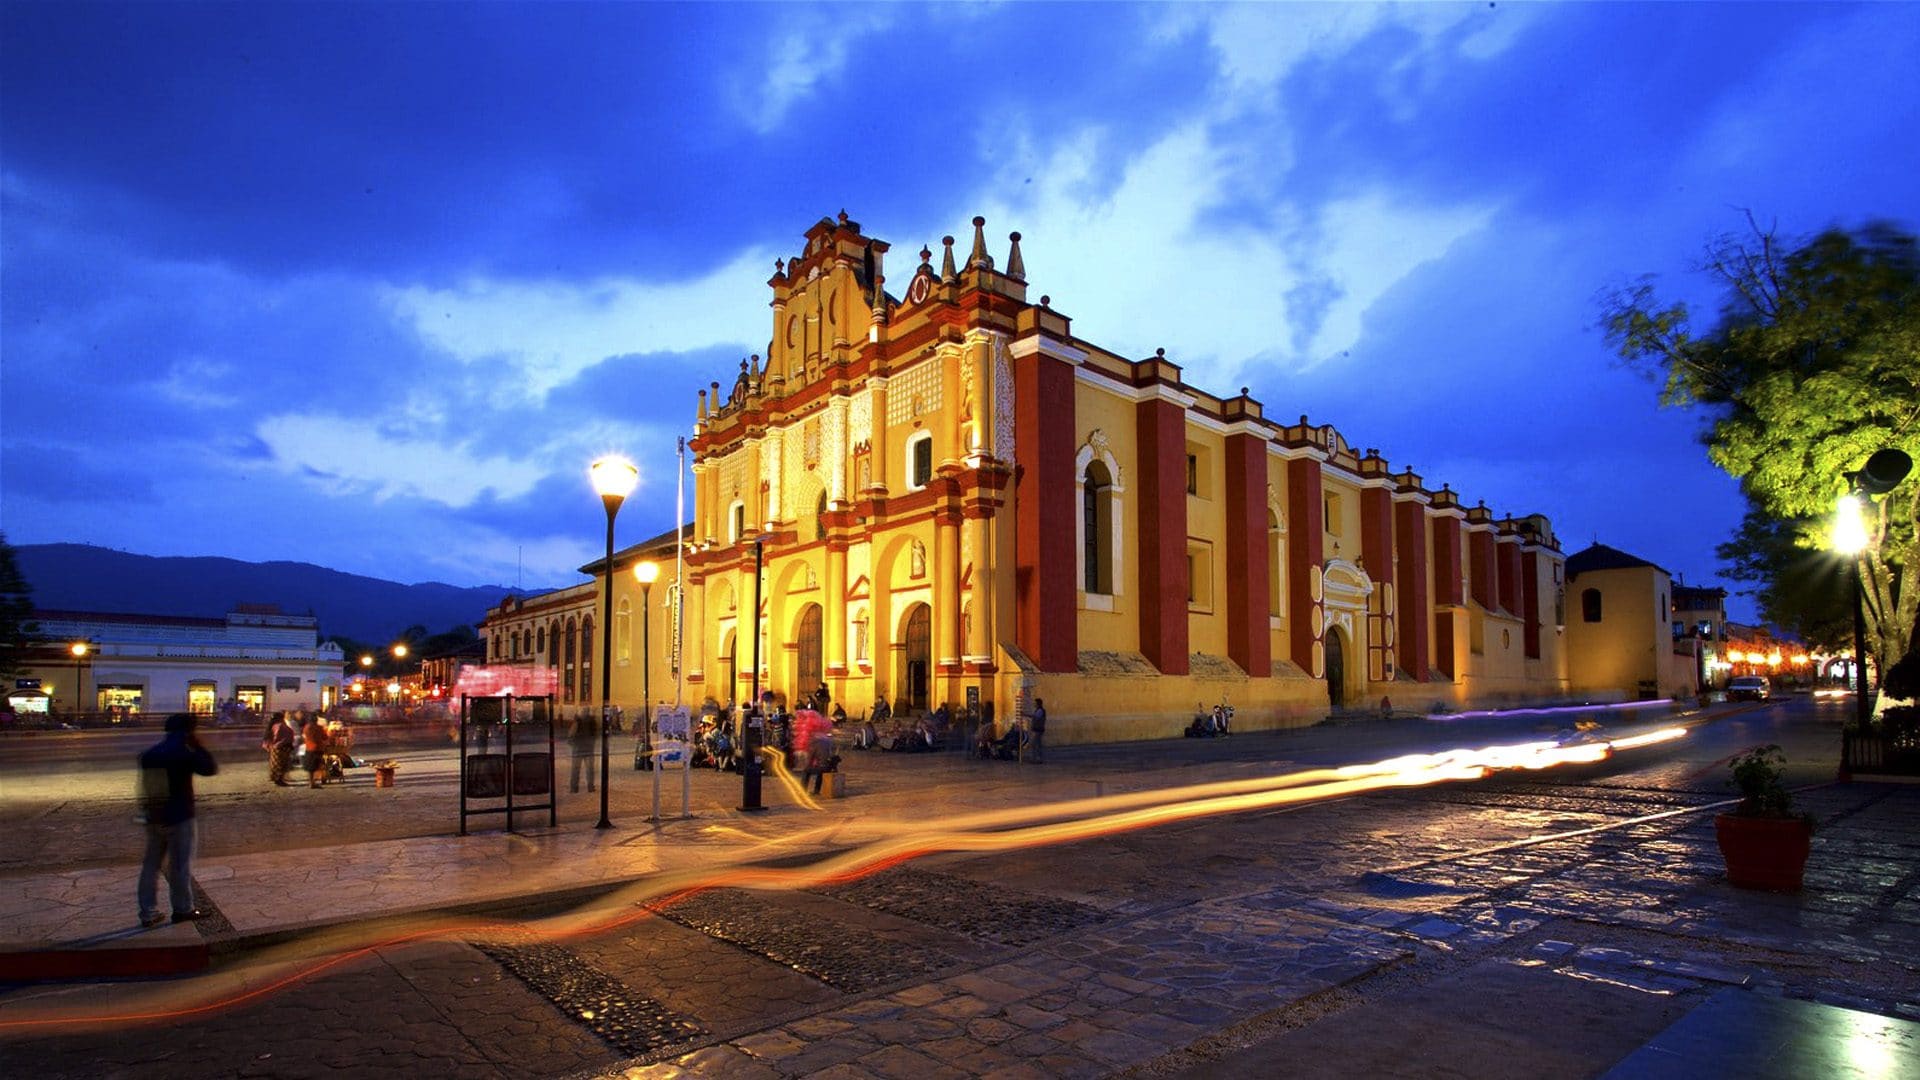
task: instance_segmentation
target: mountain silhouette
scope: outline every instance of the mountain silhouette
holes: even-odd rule
[[[417,623],[435,634],[459,625],[477,625],[488,609],[516,591],[504,586],[459,587],[438,583],[404,584],[292,561],[250,562],[221,557],[155,557],[81,544],[55,543],[15,547],[17,562],[30,587],[34,607],[45,610],[134,614],[221,617],[240,604],[277,604],[284,613],[316,615],[322,637],[342,636],[363,642],[380,642]]]

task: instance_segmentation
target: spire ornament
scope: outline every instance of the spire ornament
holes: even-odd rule
[[[993,269],[994,263],[987,251],[984,233],[985,217],[976,215],[973,219],[974,233],[972,246],[967,263],[967,269]]]

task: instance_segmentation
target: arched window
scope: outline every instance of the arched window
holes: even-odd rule
[[[594,694],[593,669],[593,627],[591,618],[582,619],[580,637],[580,673],[578,699],[583,702],[590,700]]]
[[[631,640],[632,634],[631,603],[629,598],[622,598],[617,608],[615,618],[615,644],[618,662],[623,666],[629,664],[631,657]]]
[[[545,627],[539,627],[537,631],[537,636],[535,648],[537,654],[546,652],[546,631]]]
[[[1086,467],[1083,477],[1082,507],[1083,513],[1083,589],[1090,594],[1111,595],[1113,591],[1112,562],[1108,553],[1112,538],[1112,479],[1102,461],[1091,461]]]
[[[737,500],[731,504],[729,510],[727,539],[729,544],[739,542],[746,533],[745,516],[745,505],[743,501]]]
[[[1285,617],[1284,556],[1284,544],[1285,534],[1278,513],[1269,508],[1267,545],[1268,561],[1268,596],[1270,618],[1281,618]]]
[[[550,626],[548,638],[548,666],[557,669],[561,663],[563,632],[560,621],[556,618]]]
[[[1581,600],[1583,620],[1590,623],[1597,623],[1602,621],[1602,596],[1600,591],[1594,587],[1582,591]]]
[[[827,493],[823,490],[819,496],[815,510],[816,528],[816,539],[825,539],[827,534],[827,523],[826,518],[828,511],[828,500]]]
[[[561,690],[563,702],[570,703],[574,701],[574,690],[577,671],[576,656],[576,642],[577,624],[569,618],[563,640],[563,649],[561,679]]]
[[[906,474],[910,490],[924,488],[931,481],[933,459],[932,432],[921,432],[908,439],[906,446]]]

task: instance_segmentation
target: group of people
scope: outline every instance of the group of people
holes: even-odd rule
[[[1231,734],[1231,723],[1234,711],[1232,706],[1221,702],[1208,711],[1203,705],[1197,706],[1196,714],[1188,727],[1183,733],[1185,737],[1192,738],[1225,737]]]
[[[350,731],[340,721],[330,721],[303,709],[274,714],[267,725],[261,746],[269,754],[269,781],[276,786],[292,786],[287,778],[294,770],[297,748],[299,768],[307,774],[309,787],[317,788],[342,777],[341,768],[352,764]]]

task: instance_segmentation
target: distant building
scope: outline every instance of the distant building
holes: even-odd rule
[[[328,707],[339,698],[343,655],[337,644],[319,642],[316,617],[284,614],[271,605],[241,605],[223,618],[47,611],[34,613],[42,641],[31,650],[14,690],[16,708],[41,706],[57,712],[210,713],[229,703],[257,711]]]
[[[484,640],[476,640],[455,648],[420,656],[419,672],[414,676],[420,696],[425,699],[446,699],[453,688],[459,684],[461,671],[465,668],[486,663],[486,644]]]
[[[1677,650],[1690,650],[1695,661],[1696,681],[1701,690],[1724,688],[1729,670],[1726,654],[1729,626],[1725,609],[1727,592],[1724,588],[1675,585],[1672,591],[1672,632]]]
[[[601,659],[596,629],[604,620],[604,570],[599,559],[579,569],[594,580],[529,597],[508,597],[490,610],[478,628],[484,647],[484,665],[492,671],[515,667],[548,670],[560,704],[597,704],[600,699],[596,671]],[[649,643],[655,651],[647,688],[658,698],[672,686],[670,598],[677,534],[672,530],[615,553],[616,580],[612,650],[616,705],[637,703],[642,682],[638,652]],[[642,597],[631,575],[633,567],[646,559],[661,564],[660,580],[651,589],[650,631],[644,635],[632,616]],[[690,525],[682,535],[691,536]]]
[[[1619,695],[1642,698],[1692,696],[1698,693],[1697,660],[1690,649],[1677,650],[1673,632],[1673,589],[1670,573],[1649,561],[1599,543],[1566,557],[1568,677],[1572,689],[1590,696]]]

